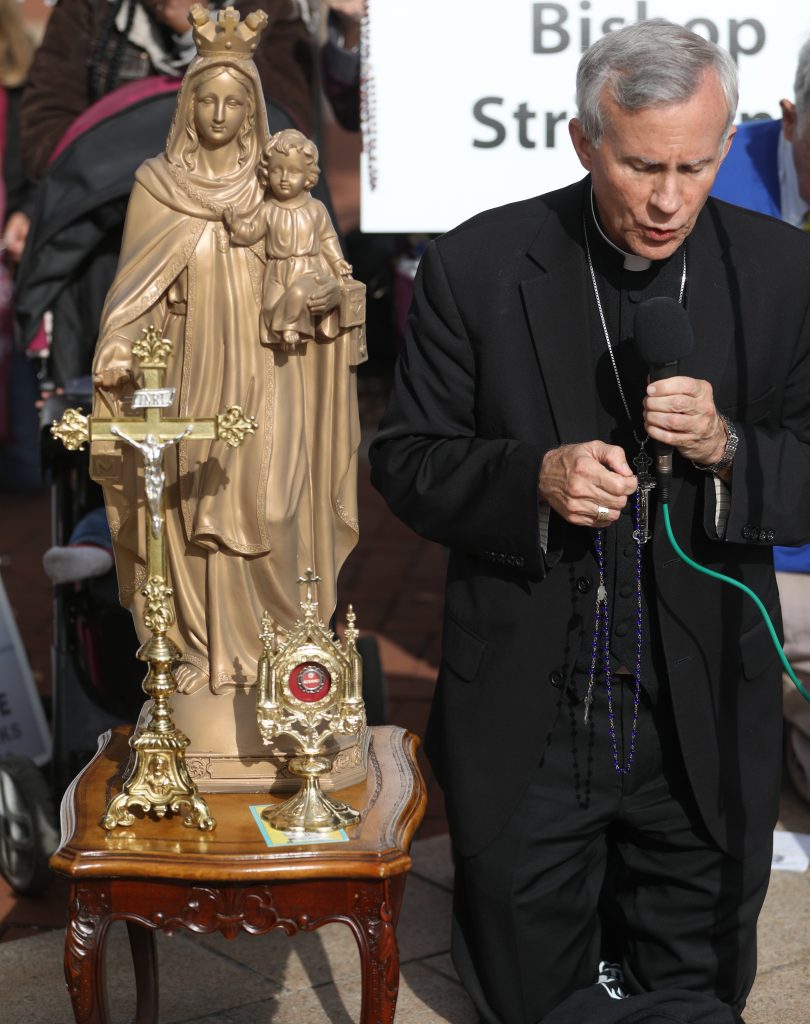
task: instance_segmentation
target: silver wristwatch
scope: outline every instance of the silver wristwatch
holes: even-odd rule
[[[721,413],[718,414],[724,425],[727,435],[724,450],[720,459],[713,464],[708,465],[694,462],[692,464],[698,469],[702,471],[711,472],[716,474],[727,468],[732,463],[738,447],[739,439],[733,423],[728,417]]]

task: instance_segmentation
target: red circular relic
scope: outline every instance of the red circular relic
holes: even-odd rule
[[[290,674],[288,682],[290,691],[294,697],[303,702],[310,703],[318,702],[327,696],[331,688],[331,678],[329,672],[321,665],[315,662],[305,662],[295,667]]]

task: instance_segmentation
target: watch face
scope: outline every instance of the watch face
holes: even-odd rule
[[[290,674],[288,682],[290,691],[295,698],[306,703],[314,703],[323,699],[329,694],[331,687],[331,678],[329,672],[321,665],[315,662],[306,662],[296,666]]]

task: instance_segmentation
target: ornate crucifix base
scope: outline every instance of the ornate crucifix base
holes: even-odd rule
[[[149,670],[143,685],[144,691],[153,701],[151,714],[145,728],[129,739],[135,760],[123,786],[123,792],[112,799],[100,822],[103,828],[111,830],[120,825],[127,827],[134,823],[133,808],[139,808],[146,814],[152,813],[159,819],[169,813],[182,814],[185,825],[207,831],[214,828],[215,822],[189,775],[185,763],[185,750],[190,740],[173,724],[169,699],[177,690],[172,668],[183,652],[165,635],[172,616],[168,603],[171,591],[160,577],[151,577],[144,592],[148,602],[153,601],[152,613],[147,623],[155,634],[138,651],[138,658],[149,663]]]
[[[135,761],[124,791],[112,800],[101,821],[103,828],[111,830],[120,825],[126,828],[134,823],[133,807],[140,809],[146,814],[153,813],[159,819],[169,813],[182,814],[185,825],[207,831],[213,829],[215,823],[204,800],[199,796],[185,768],[183,753],[188,743],[188,738],[178,731],[173,736],[160,736],[148,731],[139,735],[131,744],[135,755]]]

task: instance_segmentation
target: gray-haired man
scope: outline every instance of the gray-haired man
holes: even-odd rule
[[[372,477],[396,513],[424,535],[450,548],[442,661],[426,745],[445,793],[457,864],[454,959],[484,1021],[534,1024],[595,979],[599,960],[619,961],[628,994],[678,990],[718,1008],[719,1020],[736,1020],[755,977],[755,922],[766,891],[779,788],[781,701],[779,664],[753,603],[682,564],[668,543],[653,490],[650,510],[651,542],[640,541],[637,478],[655,441],[672,445],[677,453],[668,502],[675,536],[692,559],[751,585],[779,621],[770,545],[810,540],[805,512],[810,493],[810,241],[796,231],[706,198],[730,144],[737,94],[735,65],[724,51],[683,29],[657,19],[623,29],[597,42],[581,59],[572,141],[589,177],[560,191],[480,215],[428,246],[418,275],[410,324],[388,412],[372,451]],[[685,305],[696,341],[678,376],[651,385],[632,341],[635,311],[644,300],[663,295]],[[618,974],[611,968],[597,989],[615,1011]]]

